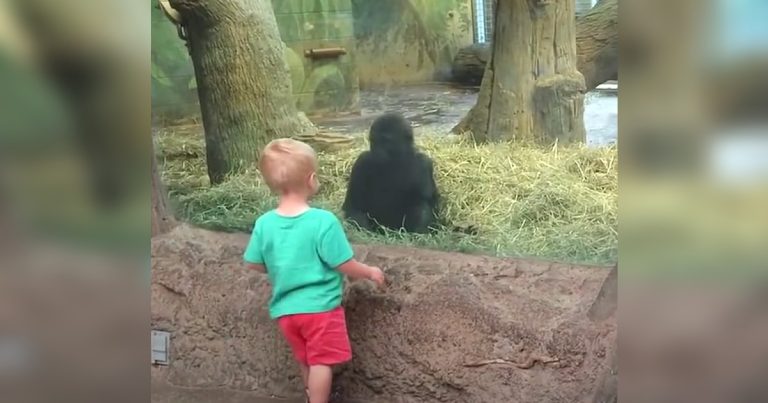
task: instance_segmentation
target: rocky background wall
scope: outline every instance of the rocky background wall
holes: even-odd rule
[[[273,0],[273,7],[282,39],[286,45],[286,59],[290,68],[293,88],[298,108],[310,114],[359,111],[359,88],[355,60],[356,56],[354,35],[352,5],[350,0]],[[324,59],[312,59],[304,56],[305,50],[320,48],[332,48],[334,47],[344,48],[347,53],[336,58]]]
[[[355,19],[355,32],[358,54],[358,66],[361,86],[385,86],[434,81],[446,81],[450,76],[450,67],[454,56],[459,49],[473,43],[472,0],[396,0],[382,1],[352,0]]]
[[[366,281],[348,284],[344,301],[355,358],[335,378],[347,398],[391,402],[590,402],[594,391],[603,385],[616,341],[615,292],[597,297],[609,271],[605,268],[476,256],[391,247],[356,246],[357,258],[383,268],[391,282],[386,291],[376,291]],[[303,390],[288,348],[267,316],[269,288],[264,275],[246,271],[240,261],[247,234],[223,234],[182,226],[152,241],[152,329],[171,331],[170,366],[153,368],[153,382],[165,385],[257,391],[266,396],[300,396]]]
[[[273,0],[273,7],[281,36],[287,47],[285,58],[291,70],[292,84],[298,108],[309,114],[359,111],[359,86],[386,86],[448,79],[452,60],[458,49],[472,43],[473,33],[471,0],[394,0],[380,1],[358,0]],[[153,113],[156,118],[181,118],[198,116],[199,112],[194,73],[184,42],[178,37],[175,27],[156,6],[156,1],[150,0],[152,11],[152,93]],[[348,53],[338,58],[315,60],[303,56],[308,48],[344,47]]]

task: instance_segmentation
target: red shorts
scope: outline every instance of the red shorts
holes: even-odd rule
[[[330,311],[315,313],[289,315],[278,318],[278,324],[284,336],[290,345],[296,360],[305,365],[334,365],[346,362],[351,359],[351,348],[347,332],[344,309],[340,306]]]

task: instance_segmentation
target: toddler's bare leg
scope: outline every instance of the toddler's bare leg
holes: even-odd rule
[[[301,374],[303,382],[305,388],[308,388],[309,371],[309,367],[305,364],[301,363],[298,365],[300,366]]]
[[[330,394],[333,374],[332,373],[332,367],[324,365],[313,365],[309,367],[308,385],[310,398],[310,403],[327,403]]]
[[[307,394],[307,398],[309,398],[308,393],[309,395],[309,368],[306,364],[300,363],[299,364],[304,387],[305,389],[305,393]]]

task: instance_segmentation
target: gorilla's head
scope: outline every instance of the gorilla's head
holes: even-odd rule
[[[382,152],[392,156],[407,154],[411,154],[414,150],[414,137],[412,128],[409,122],[399,113],[386,113],[378,118],[372,123],[369,134],[370,147],[372,152]]]

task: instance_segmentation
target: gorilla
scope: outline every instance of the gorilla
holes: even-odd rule
[[[373,122],[369,132],[370,150],[360,154],[352,167],[344,203],[342,209],[347,219],[368,230],[385,228],[416,233],[426,233],[436,228],[439,196],[433,172],[433,161],[415,148],[413,131],[409,122],[399,113],[388,113],[379,117]]]

